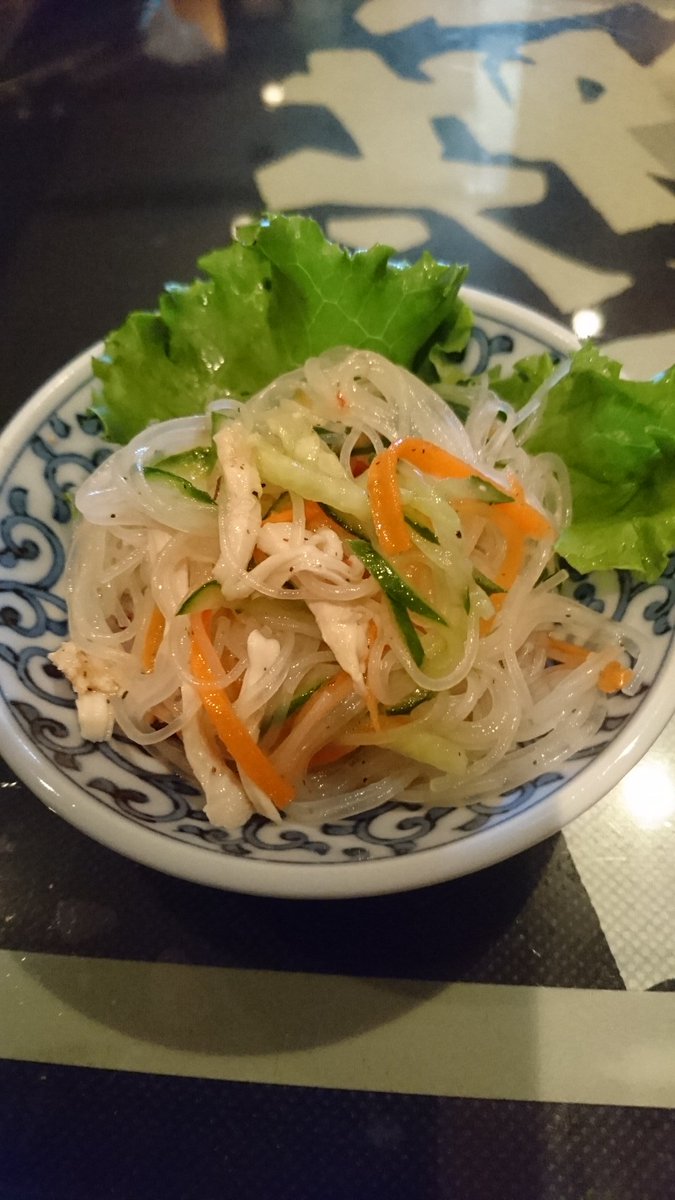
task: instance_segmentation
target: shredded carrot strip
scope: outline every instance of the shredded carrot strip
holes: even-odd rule
[[[346,530],[331,518],[321,507],[316,501],[305,501],[305,520],[307,528],[313,531],[319,529],[330,529],[337,533],[341,538],[345,538],[349,536]]]
[[[510,519],[513,525],[518,527],[524,536],[539,540],[547,538],[555,538],[555,530],[546,517],[529,504],[513,502],[515,503],[508,505]]]
[[[571,667],[579,666],[587,660],[592,651],[573,643],[560,641],[549,635],[547,639],[547,644],[549,655],[559,661],[563,665]],[[598,688],[607,694],[611,694],[621,690],[630,683],[635,673],[629,668],[625,667],[617,660],[612,660],[601,671],[598,678]]]
[[[393,555],[411,549],[412,541],[409,528],[405,522],[401,497],[396,472],[398,457],[398,446],[395,444],[375,456],[368,471],[368,490],[372,515],[378,541],[385,554]]]
[[[308,766],[308,770],[312,771],[339,761],[354,751],[355,747],[341,744],[337,742],[328,742],[325,746],[315,753],[311,759]]]
[[[397,461],[402,460],[431,475],[440,478],[466,478],[477,477],[491,483],[490,477],[471,464],[422,438],[410,437],[395,443],[375,457],[369,471],[368,488],[372,513],[378,539],[385,553],[395,554],[410,549],[412,540],[405,522],[396,472]],[[508,574],[512,584],[521,568],[524,555],[523,538],[528,537],[539,539],[555,535],[555,531],[547,518],[525,500],[524,490],[516,479],[512,478],[509,485],[502,489],[513,501],[507,505],[511,548],[508,566]],[[458,501],[456,506],[473,505],[467,511],[496,521],[503,532],[507,532],[505,518],[507,514],[498,506],[477,502]],[[520,538],[514,538],[515,530],[519,530]]]
[[[555,537],[555,530],[547,518],[525,500],[525,494],[521,484],[513,476],[511,479],[514,499],[514,503],[507,505],[509,518],[516,523],[525,535],[541,540],[547,537]]]
[[[424,439],[416,437],[408,437],[397,443],[391,448],[396,450],[397,458],[402,459],[426,473],[439,478],[468,478],[474,475],[489,482],[493,482],[477,468],[467,463],[462,459]]]
[[[146,673],[150,673],[154,668],[158,651],[163,638],[166,624],[164,616],[159,608],[155,606],[149,620],[145,635],[142,656],[142,670]]]
[[[278,808],[285,808],[294,797],[294,788],[277,770],[268,757],[254,740],[245,725],[237,715],[227,694],[214,683],[211,669],[205,652],[209,644],[210,614],[196,613],[191,615],[191,641],[190,670],[198,682],[197,689],[203,706],[212,725],[227,751],[236,763],[239,769],[264,791]]]
[[[587,659],[590,653],[589,650],[574,643],[559,640],[550,635],[547,637],[547,646],[550,657],[558,659],[564,662],[572,662],[579,665]]]
[[[393,444],[374,458],[369,470],[368,489],[372,513],[378,540],[385,553],[394,554],[403,552],[411,548],[412,542],[409,529],[405,522],[400,492],[396,474],[397,463],[401,459],[433,476],[461,478],[477,475],[484,478],[480,472],[456,456],[421,438],[410,437]]]
[[[634,673],[631,669],[622,666],[618,661],[614,660],[605,666],[601,672],[598,681],[598,687],[607,694],[611,694],[620,691],[632,681]]]
[[[555,538],[555,530],[547,518],[531,505],[523,500],[524,493],[520,484],[512,478],[513,498],[512,503],[491,505],[481,500],[459,499],[452,502],[460,517],[483,517],[487,522],[492,521],[509,540],[517,533],[523,538],[530,537],[536,540],[541,540],[548,537]],[[498,579],[502,586],[508,586]]]

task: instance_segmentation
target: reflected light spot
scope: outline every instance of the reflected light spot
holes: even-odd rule
[[[599,311],[592,309],[582,309],[574,313],[572,317],[572,325],[574,332],[580,340],[594,337],[601,333],[604,326],[604,319],[602,315]]]
[[[280,83],[270,82],[262,86],[260,94],[262,100],[266,107],[271,108],[277,107],[283,103],[285,95],[284,87]]]
[[[230,222],[230,235],[232,239],[236,238],[237,229],[242,226],[249,224],[254,223],[255,217],[250,214],[244,213],[235,215]]]
[[[635,767],[622,783],[622,802],[626,811],[634,823],[642,830],[655,830],[670,823],[675,814],[675,788],[669,768],[658,762],[643,762]]]

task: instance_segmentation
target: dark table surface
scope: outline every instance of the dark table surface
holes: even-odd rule
[[[47,810],[6,767],[0,778],[0,1197],[405,1197],[491,1200],[648,1200],[675,1195],[675,732],[671,725],[628,779],[562,835],[477,875],[403,896],[344,901],[286,901],[218,892],[160,874],[100,846]],[[636,375],[647,376],[675,361],[675,10],[672,4],[439,0],[284,0],[100,5],[47,1],[0,6],[0,417],[5,421],[50,374],[138,307],[152,306],[166,279],[192,279],[199,254],[226,241],[240,217],[270,208],[309,213],[348,245],[388,241],[403,253],[470,262],[472,284],[530,305],[584,334],[589,323]]]

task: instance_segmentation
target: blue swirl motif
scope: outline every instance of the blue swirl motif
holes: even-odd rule
[[[139,767],[135,772],[136,779],[159,791],[169,806],[164,811],[156,812],[156,798],[144,791],[123,786],[106,777],[96,776],[89,779],[87,785],[89,789],[106,796],[117,810],[139,822],[152,825],[171,824],[187,816],[201,815],[191,801],[200,799],[201,791],[182,776]],[[115,753],[110,744],[101,743],[99,749],[108,761],[128,772],[129,768],[129,759]],[[149,763],[154,760],[148,754]]]
[[[233,857],[240,858],[255,856],[256,852],[271,852],[276,855],[301,850],[320,857],[329,855],[330,845],[299,828],[284,828],[284,824],[276,825],[259,815],[252,816],[242,828],[233,831],[209,825],[204,813],[192,813],[193,820],[177,826],[177,832],[196,838],[199,842]]]
[[[60,524],[67,524],[71,518],[71,510],[68,497],[75,489],[80,481],[95,469],[112,452],[109,447],[97,445],[90,457],[72,449],[60,451],[54,448],[54,437],[66,442],[71,436],[71,425],[57,414],[53,414],[46,423],[50,434],[36,433],[28,444],[34,455],[43,462],[43,476],[52,497],[52,517]],[[89,436],[100,438],[102,427],[98,418],[93,413],[75,414],[79,428]],[[74,475],[80,478],[70,478],[74,468]]]
[[[545,772],[539,776],[502,795],[499,803],[490,805],[480,802],[473,803],[468,806],[473,816],[458,828],[464,833],[473,833],[487,825],[496,823],[495,816],[503,818],[515,811],[520,811],[541,800],[553,788],[564,781],[565,775],[559,772]]]
[[[47,704],[68,708],[74,708],[72,697],[61,696],[55,689],[54,680],[58,680],[62,685],[63,679],[59,671],[47,658],[47,650],[42,646],[27,646],[18,651],[11,647],[0,643],[0,660],[13,669],[19,682],[36,698]],[[46,678],[46,683],[41,682]]]
[[[675,553],[672,553],[662,575],[656,583],[648,583],[635,577],[629,570],[621,569],[611,573],[615,576],[618,594],[613,600],[614,606],[610,617],[619,622],[625,620],[635,601],[641,596],[646,595],[648,602],[639,615],[646,624],[651,625],[654,636],[670,635],[674,628],[673,613],[675,609]],[[598,594],[600,585],[598,576],[581,574],[565,562],[569,574],[573,598],[596,611],[604,613],[608,603]]]
[[[67,494],[109,454],[109,448],[101,445],[99,419],[76,411],[80,392],[64,402],[27,443],[3,485],[4,514],[0,519],[0,624],[8,633],[0,645],[0,668],[9,672],[21,689],[22,698],[8,701],[16,717],[41,754],[98,800],[135,821],[192,844],[233,857],[338,862],[407,855],[425,847],[460,838],[496,824],[533,805],[581,767],[629,719],[641,696],[610,712],[596,743],[580,752],[563,773],[548,772],[501,797],[493,804],[478,802],[459,808],[390,801],[368,812],[322,824],[318,829],[300,828],[284,818],[277,826],[255,814],[242,829],[231,831],[211,826],[200,807],[200,792],[191,781],[166,771],[154,756],[117,734],[109,745],[84,742],[79,734],[71,691],[47,658],[47,650],[66,635],[66,606],[58,587],[66,564],[62,536],[72,516]],[[570,588],[574,597],[600,613],[606,610],[610,595],[614,619],[646,624],[658,636],[672,633],[675,605],[675,554],[658,585],[646,586],[626,572],[617,572],[617,586],[611,594],[596,579],[571,572]],[[476,327],[464,357],[465,369],[477,373],[486,369],[494,355],[524,352],[510,332]]]
[[[40,578],[32,585],[0,578],[0,590],[7,592],[13,591],[27,599],[36,594],[47,596],[58,610],[65,613],[65,603],[62,598],[51,594],[63,571],[65,560],[63,548],[58,532],[28,511],[28,490],[21,486],[15,486],[9,491],[8,501],[10,513],[0,520],[0,565],[11,570],[27,562],[40,562]],[[40,617],[36,615],[37,624],[30,628],[14,625],[22,635],[30,637],[39,636],[47,630],[63,635],[66,626],[62,620],[57,629],[43,613]]]
[[[21,479],[7,490],[7,513],[0,520],[0,565],[6,572],[0,578],[0,625],[23,640],[41,643],[48,634],[62,640],[67,634],[66,602],[56,589],[64,570],[66,555],[58,526],[65,526],[72,520],[68,494],[109,455],[111,449],[100,444],[101,425],[94,413],[75,414],[73,422],[54,412],[28,442],[13,474]],[[20,682],[37,699],[58,705],[67,705],[70,701],[56,694],[49,678],[60,677],[47,661],[47,649],[37,644],[21,646],[18,650],[6,642],[0,642],[0,661],[14,669]],[[33,461],[36,457],[42,464],[41,474],[51,509],[50,522],[31,511],[31,498],[40,499],[40,487],[34,483]],[[35,564],[35,578],[27,583],[24,569],[27,564]],[[82,443],[82,436],[95,439],[93,446]],[[75,433],[78,445],[70,445]],[[30,487],[24,486],[23,479],[30,481]],[[11,596],[15,603],[6,603]]]
[[[477,376],[486,371],[493,356],[503,353],[510,354],[514,348],[514,340],[510,334],[502,333],[490,335],[480,326],[474,325],[470,337],[469,345],[466,352],[467,358],[473,358],[477,352],[477,360],[471,364],[471,374]]]
[[[395,856],[406,855],[417,849],[419,842],[433,831],[441,819],[457,809],[447,806],[429,808],[416,804],[388,801],[367,812],[321,825],[321,832],[331,838],[355,837],[360,846],[345,848],[343,855],[353,860],[370,857],[369,849],[383,849]],[[406,812],[410,816],[400,816]]]
[[[370,811],[321,826],[321,832],[329,838],[355,837],[361,845],[343,850],[344,856],[356,861],[371,857],[368,847],[383,850],[395,856],[402,856],[418,850],[421,841],[429,836],[445,818],[466,813],[465,820],[453,823],[453,833],[457,836],[476,832],[488,824],[494,825],[513,812],[522,810],[541,799],[557,784],[563,781],[565,776],[558,772],[547,772],[503,795],[498,803],[489,805],[479,802],[468,804],[464,809],[449,805],[432,807],[402,802],[387,802]],[[406,812],[411,815],[401,817]]]
[[[597,595],[597,584],[590,575],[582,575],[565,563],[565,567],[569,571],[570,582],[573,586],[572,595],[575,600],[589,608],[601,614],[605,612],[605,601]]]
[[[670,556],[668,564],[657,584],[648,584],[643,581],[637,581],[628,571],[622,570],[618,571],[619,596],[613,616],[615,620],[620,621],[624,619],[633,601],[648,591],[649,599],[642,613],[643,620],[651,625],[655,635],[660,636],[671,634],[674,628],[673,613],[675,606],[675,553]],[[655,598],[654,589],[658,590]]]
[[[130,764],[129,751],[138,749],[123,736],[116,734],[110,743],[92,743],[81,738],[78,730],[74,734],[69,726],[27,701],[13,700],[9,705],[32,741],[53,764],[72,774],[82,773],[89,758],[101,754],[113,768],[127,775],[131,767],[137,780],[158,791],[165,800],[158,810],[157,798],[144,791],[120,785],[111,777],[96,775],[86,779],[86,789],[105,795],[119,811],[145,824],[165,824],[189,816],[205,819],[190,801],[198,801],[201,795],[199,789],[182,776],[162,770],[161,763],[148,754],[140,754],[138,763]],[[72,710],[74,701],[70,700],[65,702]]]
[[[29,492],[24,486],[13,486],[7,497],[9,511],[0,521],[0,566],[7,571],[19,570],[19,578],[3,574],[0,578],[0,625],[28,643],[16,649],[5,641],[0,642],[0,660],[14,669],[19,680],[35,697],[47,702],[62,703],[52,696],[52,688],[43,686],[38,676],[44,675],[47,650],[39,642],[48,634],[63,639],[67,630],[65,600],[53,590],[63,572],[65,561],[64,550],[57,530],[29,512]],[[21,577],[21,568],[35,563],[35,576],[31,582]]]

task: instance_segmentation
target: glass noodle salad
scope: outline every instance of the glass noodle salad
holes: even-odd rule
[[[111,454],[78,489],[74,501],[79,512],[66,575],[70,640],[51,656],[75,687],[82,734],[92,740],[109,739],[116,730],[197,779],[211,823],[235,828],[255,811],[274,821],[284,812],[311,822],[357,812],[392,799],[447,805],[496,796],[572,755],[594,737],[607,715],[608,695],[641,686],[641,648],[626,630],[564,595],[555,547],[572,519],[569,471],[557,453],[525,447],[546,393],[567,369],[550,378],[519,410],[492,389],[486,377],[439,392],[374,349],[330,348],[282,374],[243,403],[231,397],[209,401],[202,413],[156,421]],[[462,404],[461,420],[447,398]]]

